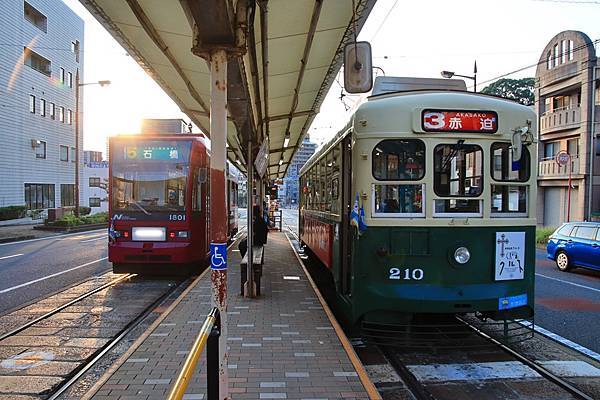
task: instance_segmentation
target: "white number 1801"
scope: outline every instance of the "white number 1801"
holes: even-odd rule
[[[424,276],[424,271],[418,268],[416,269],[411,269],[409,268],[402,270],[398,268],[390,268],[389,273],[389,280],[422,280]],[[404,271],[404,276],[400,276],[402,271]]]

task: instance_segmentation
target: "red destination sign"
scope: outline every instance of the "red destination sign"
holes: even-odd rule
[[[451,111],[447,110],[424,110],[422,113],[422,129],[427,132],[463,132],[486,133],[495,133],[498,129],[498,117],[496,112],[490,111],[459,111],[455,110]]]

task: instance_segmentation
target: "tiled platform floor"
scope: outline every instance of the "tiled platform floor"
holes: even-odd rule
[[[229,386],[231,399],[364,399],[369,397],[351,361],[304,273],[284,233],[271,232],[266,246],[261,298],[247,299],[239,296],[239,252],[233,248],[229,250],[228,299]],[[206,273],[189,293],[125,361],[114,372],[94,394],[93,399],[164,399],[210,307],[210,273]],[[187,391],[186,399],[203,399],[206,395],[206,375],[205,354]]]

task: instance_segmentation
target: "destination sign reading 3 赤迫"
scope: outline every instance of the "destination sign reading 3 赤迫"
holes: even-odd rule
[[[421,123],[422,129],[426,132],[461,132],[484,133],[495,133],[498,129],[498,117],[496,112],[490,111],[475,111],[443,110],[429,110],[423,110]]]
[[[496,232],[495,249],[495,281],[506,280],[524,279],[525,259],[525,232]]]

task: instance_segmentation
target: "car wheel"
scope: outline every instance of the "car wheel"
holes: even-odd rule
[[[568,256],[566,252],[562,251],[561,251],[557,253],[556,258],[556,264],[559,270],[566,272],[572,269],[571,261]]]

